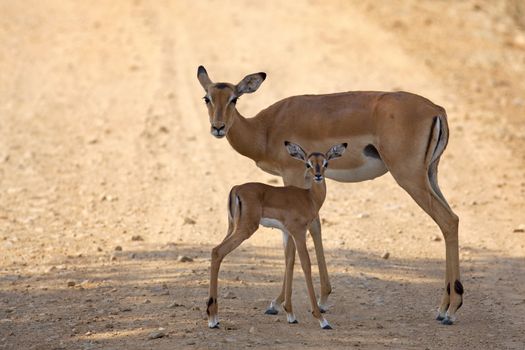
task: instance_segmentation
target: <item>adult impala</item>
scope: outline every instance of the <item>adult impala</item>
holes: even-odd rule
[[[458,244],[458,218],[451,209],[439,188],[437,178],[438,162],[448,143],[448,128],[446,112],[443,108],[420,96],[405,92],[352,92],[318,95],[307,95],[288,97],[261,111],[253,118],[245,118],[237,111],[236,102],[242,94],[255,92],[267,76],[263,72],[248,75],[237,84],[223,83],[213,83],[204,68],[200,66],[197,73],[198,80],[206,92],[204,99],[208,110],[212,135],[218,138],[226,137],[233,148],[241,154],[254,160],[257,166],[268,173],[281,176],[285,185],[305,186],[302,166],[288,156],[281,143],[290,139],[308,149],[325,149],[334,144],[348,142],[348,152],[326,172],[326,177],[340,182],[358,182],[373,179],[389,171],[396,181],[437,224],[444,235],[446,248],[446,269],[443,295],[437,318],[444,324],[452,324],[457,310],[462,304],[463,287],[460,281]],[[321,287],[319,306],[324,309],[331,290],[322,244],[320,220],[318,216],[309,228],[314,244],[319,267]],[[277,313],[276,308],[284,301],[285,287],[284,282],[280,295],[272,301],[266,313]],[[284,281],[289,270],[287,266]]]
[[[293,186],[275,187],[260,183],[248,183],[238,186],[234,186],[230,192],[228,210],[228,231],[224,240],[212,250],[209,297],[207,305],[208,325],[212,329],[218,327],[218,305],[217,298],[218,276],[221,263],[224,257],[236,248],[244,241],[252,236],[260,225],[280,229],[293,239],[294,244],[285,244],[287,272],[285,283],[286,298],[283,306],[287,314],[288,323],[297,323],[292,307],[291,301],[293,272],[296,246],[305,277],[313,315],[319,322],[322,329],[332,329],[328,322],[322,315],[316,300],[311,274],[311,265],[306,243],[306,232],[311,222],[317,217],[326,197],[326,187],[324,176],[329,161],[341,157],[347,146],[346,143],[332,146],[326,154],[315,152],[308,155],[299,145],[285,141],[284,145],[292,157],[300,161],[306,169],[303,173],[303,179],[308,185],[309,189],[304,189]]]

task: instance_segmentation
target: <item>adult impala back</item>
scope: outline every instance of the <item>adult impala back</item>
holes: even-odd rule
[[[350,92],[320,95],[307,95],[288,97],[261,111],[253,118],[245,118],[238,112],[236,103],[240,96],[257,90],[266,77],[266,73],[256,73],[247,76],[237,84],[223,83],[213,83],[202,65],[196,75],[206,93],[204,99],[208,109],[212,135],[218,138],[226,137],[234,149],[241,154],[254,160],[257,166],[266,172],[283,177],[284,184],[304,187],[304,168],[291,159],[282,145],[285,140],[292,140],[308,149],[325,149],[334,144],[348,142],[348,150],[342,158],[326,171],[326,177],[343,182],[358,182],[375,178],[389,171],[397,182],[438,225],[444,235],[446,248],[446,269],[443,295],[437,318],[444,324],[452,324],[457,310],[462,304],[463,287],[460,281],[458,244],[458,218],[451,209],[438,186],[437,175],[439,160],[448,142],[448,124],[445,110],[423,97],[408,92]],[[318,216],[309,227],[314,243],[320,272],[321,289],[319,305],[324,310],[331,290],[322,245],[320,220]],[[277,307],[284,301],[285,287],[284,283],[280,295],[272,301],[267,313],[277,313]],[[284,280],[289,270],[287,266]]]

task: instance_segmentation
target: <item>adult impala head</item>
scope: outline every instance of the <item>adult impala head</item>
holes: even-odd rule
[[[299,145],[286,141],[284,143],[290,155],[294,158],[304,162],[309,176],[313,178],[315,182],[319,183],[324,180],[324,173],[328,165],[328,161],[342,156],[347,147],[347,143],[344,143],[332,146],[325,154],[318,152],[313,152],[308,155]]]
[[[234,121],[236,110],[236,102],[242,94],[255,92],[266,78],[266,73],[261,72],[248,75],[236,85],[228,83],[213,83],[209,77],[206,70],[203,66],[199,66],[197,74],[197,78],[207,94],[203,98],[207,106],[211,127],[211,131],[212,135],[218,138],[225,137]]]

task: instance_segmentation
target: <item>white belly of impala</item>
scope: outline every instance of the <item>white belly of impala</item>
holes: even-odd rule
[[[260,222],[260,226],[261,225],[268,228],[276,228],[282,231],[283,245],[284,248],[286,248],[289,236],[289,233],[285,226],[279,221],[275,219],[267,218],[261,218]]]
[[[351,169],[334,169],[328,168],[325,172],[325,176],[331,179],[342,182],[358,182],[366,180],[370,180],[380,176],[386,173],[387,169],[384,164],[382,160],[378,159],[370,159],[365,163],[359,167]]]

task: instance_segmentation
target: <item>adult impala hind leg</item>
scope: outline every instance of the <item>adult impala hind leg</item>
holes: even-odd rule
[[[209,328],[218,328],[219,323],[218,318],[218,303],[217,299],[218,291],[218,275],[223,258],[239,246],[242,242],[250,237],[257,230],[257,225],[252,225],[250,226],[246,226],[242,228],[236,227],[234,229],[221,243],[212,250],[211,259],[210,279],[209,296],[207,306],[208,324]]]
[[[306,282],[307,288],[312,310],[312,316],[318,320],[322,329],[333,329],[325,318],[324,318],[318,305],[312,280],[311,271],[311,263],[308,252],[306,244],[306,234],[305,230],[294,230],[293,238],[295,242],[296,247],[304,274]]]
[[[395,171],[391,172],[394,177],[401,187],[405,189],[416,202],[437,224],[442,232],[445,240],[446,250],[446,265],[444,291],[437,318],[444,324],[450,325],[454,322],[456,311],[461,307],[463,299],[463,287],[460,281],[459,259],[458,236],[458,230],[459,220],[456,214],[453,212],[439,189],[437,182],[437,161],[429,167],[427,173],[417,174],[417,172],[411,176],[399,176]]]

